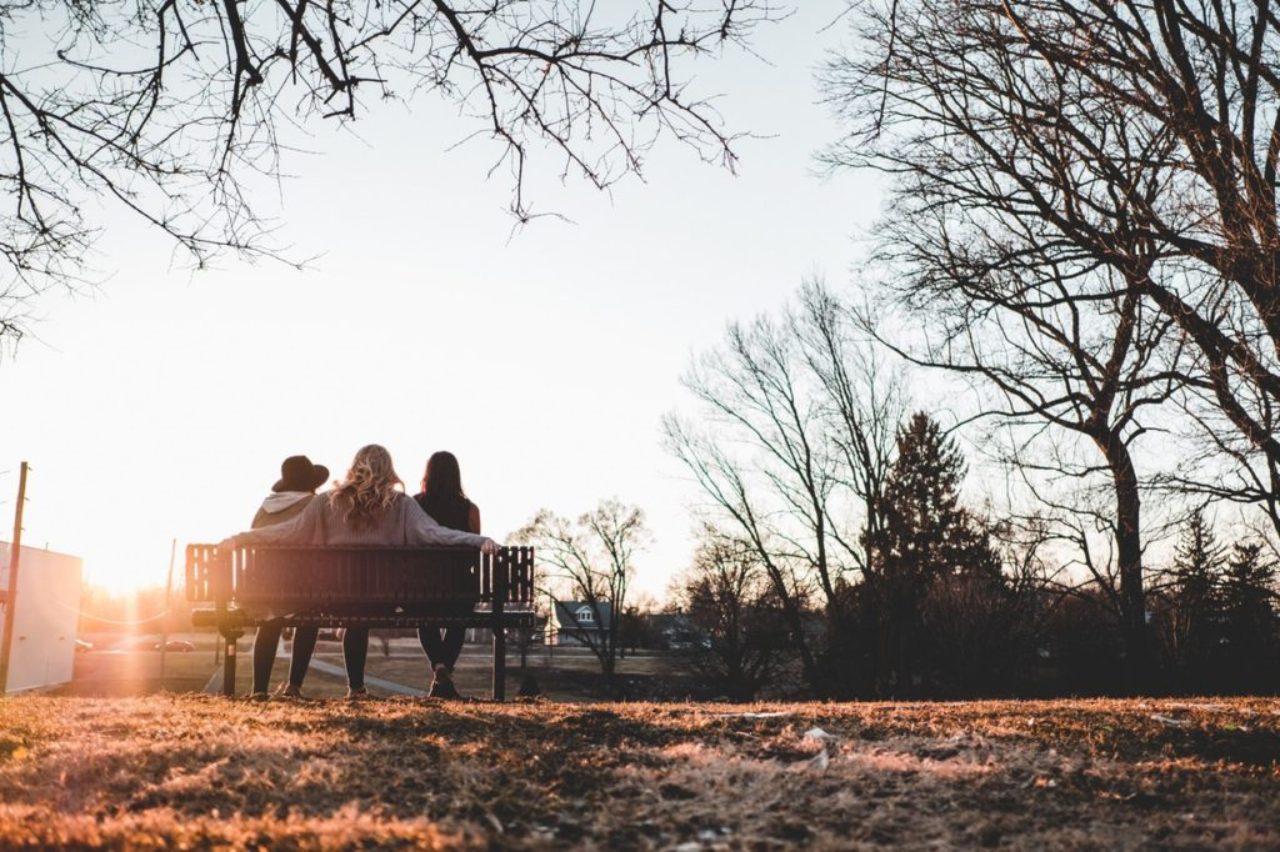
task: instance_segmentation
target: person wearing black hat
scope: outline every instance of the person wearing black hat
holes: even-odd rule
[[[316,490],[329,479],[329,469],[322,465],[314,465],[304,454],[285,459],[281,467],[281,477],[274,485],[255,515],[251,527],[257,528],[287,521],[300,514],[315,495]]]
[[[281,467],[281,477],[274,485],[255,515],[251,527],[255,529],[285,522],[301,514],[314,498],[316,490],[329,479],[329,470],[324,465],[315,465],[304,455],[287,457]],[[258,628],[253,651],[253,699],[267,698],[271,672],[282,631],[279,623],[267,623]],[[318,638],[318,627],[294,627],[293,648],[288,682],[280,691],[284,697],[300,698],[302,685]]]

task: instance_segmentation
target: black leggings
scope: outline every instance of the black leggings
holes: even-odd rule
[[[425,625],[418,630],[420,642],[432,665],[443,663],[451,667],[455,665],[465,640],[465,628],[460,626],[446,627],[443,639],[437,626]],[[349,688],[354,690],[364,687],[364,675],[368,652],[369,627],[347,627],[343,639],[343,651]]]
[[[343,641],[343,652],[349,688],[353,690],[364,688],[364,673],[368,650],[369,632],[369,627],[347,627],[344,632]]]
[[[441,628],[437,625],[427,624],[418,628],[418,637],[432,667],[441,663],[453,669],[459,657],[466,637],[466,628],[459,626],[444,627],[443,639],[441,635]]]
[[[283,628],[279,623],[270,622],[258,628],[253,647],[253,692],[262,694],[268,690],[278,644]],[[293,687],[301,687],[317,642],[318,628],[313,626],[303,626],[294,628],[292,656],[290,665],[289,682]]]

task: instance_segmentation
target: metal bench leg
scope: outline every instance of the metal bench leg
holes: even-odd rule
[[[505,701],[506,661],[506,646],[505,627],[495,627],[493,632],[494,638],[493,698],[497,701]]]
[[[237,645],[235,640],[228,640],[226,644],[224,658],[223,695],[227,697],[234,697],[236,673],[236,649]]]
[[[234,630],[225,630],[223,636],[225,641],[224,668],[223,677],[222,694],[227,697],[233,697],[235,693],[236,673],[237,641],[244,631]]]
[[[506,657],[506,641],[504,621],[504,610],[509,590],[509,575],[510,567],[509,560],[501,553],[490,558],[493,582],[493,593],[491,619],[494,641],[493,699],[497,701],[505,701]]]

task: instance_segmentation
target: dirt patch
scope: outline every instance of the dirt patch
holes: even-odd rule
[[[1277,847],[1280,834],[1280,702],[1270,700],[987,702],[936,704],[808,704],[744,707],[700,704],[452,704],[412,699],[253,704],[211,697],[158,695],[135,699],[19,698],[0,702],[0,846],[364,848],[780,848],[802,842],[818,849],[886,845],[1010,848]]]

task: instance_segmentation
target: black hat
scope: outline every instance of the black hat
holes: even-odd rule
[[[282,464],[281,468],[282,478],[271,487],[273,492],[297,491],[302,492],[313,491],[325,483],[329,476],[329,469],[322,465],[313,465],[305,455],[287,457]]]

